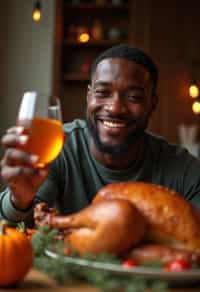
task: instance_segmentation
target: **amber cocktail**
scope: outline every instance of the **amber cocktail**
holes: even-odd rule
[[[26,143],[19,148],[24,151],[38,156],[39,160],[36,167],[42,167],[51,162],[56,158],[61,151],[64,141],[64,136],[62,128],[61,112],[59,100],[51,97],[51,103],[47,99],[42,102],[38,102],[38,98],[43,98],[36,93],[32,92],[27,92],[24,96],[21,104],[17,122],[17,126],[22,126],[24,129],[24,134],[28,134],[28,139]],[[40,103],[39,110],[37,107]]]

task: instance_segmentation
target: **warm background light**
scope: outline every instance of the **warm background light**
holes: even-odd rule
[[[33,20],[37,22],[38,21],[41,19],[41,12],[38,10],[34,10],[33,15]]]
[[[199,101],[195,101],[192,106],[192,109],[195,114],[200,114],[200,102]]]
[[[199,95],[199,89],[197,85],[193,84],[189,87],[189,96],[192,98],[197,98]]]
[[[40,1],[36,1],[34,5],[32,17],[35,22],[39,22],[40,20],[42,15],[41,14],[41,3]]]
[[[89,41],[90,37],[90,35],[88,33],[84,32],[85,33],[81,33],[78,37],[78,41],[82,43],[85,43]]]

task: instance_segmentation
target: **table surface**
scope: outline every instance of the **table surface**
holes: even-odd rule
[[[26,292],[24,291],[31,292],[99,292],[99,290],[92,287],[88,285],[82,284],[71,285],[59,286],[58,285],[54,280],[46,276],[46,275],[35,270],[31,270],[25,278],[24,281],[19,284],[15,287],[12,288],[0,289],[0,291],[5,292]]]
[[[0,291],[13,292],[17,292],[21,291],[22,292],[26,291],[35,292],[66,292],[100,292],[100,290],[96,288],[91,287],[91,286],[86,284],[82,284],[59,286],[58,285],[54,280],[39,272],[34,270],[31,270],[26,277],[22,283],[21,283],[16,287],[12,288],[0,289]],[[172,289],[171,292],[199,292],[200,290],[200,285],[199,287],[193,288]]]

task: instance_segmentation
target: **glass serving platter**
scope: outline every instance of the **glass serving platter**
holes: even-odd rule
[[[151,280],[155,280],[166,281],[173,285],[173,284],[182,285],[199,285],[200,289],[200,269],[193,269],[185,271],[177,272],[171,272],[165,271],[160,268],[148,267],[142,267],[142,266],[131,268],[125,268],[118,264],[108,263],[89,260],[67,256],[62,256],[62,260],[66,263],[76,265],[76,266],[95,269],[101,271],[105,271],[110,272],[115,274],[126,275],[130,275],[140,277],[144,279]],[[55,252],[50,250],[45,250],[46,255],[54,259],[58,259],[59,255]]]

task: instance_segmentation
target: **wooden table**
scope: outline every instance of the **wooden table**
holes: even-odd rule
[[[39,272],[34,270],[31,270],[22,283],[21,283],[16,287],[12,288],[0,289],[0,291],[5,292],[26,292],[24,291],[31,292],[99,292],[99,290],[92,287],[88,285],[83,284],[81,285],[58,286],[58,284],[54,280]]]
[[[91,287],[91,286],[86,284],[68,285],[62,286],[58,286],[56,282],[45,275],[37,271],[33,270],[31,270],[29,274],[27,276],[22,283],[20,283],[17,287],[4,289],[0,289],[0,291],[9,292],[25,292],[23,291],[32,292],[100,292],[100,290],[96,288]],[[188,288],[173,290],[175,289],[169,291],[173,292],[199,292],[200,290],[200,285],[199,287],[193,288]]]

